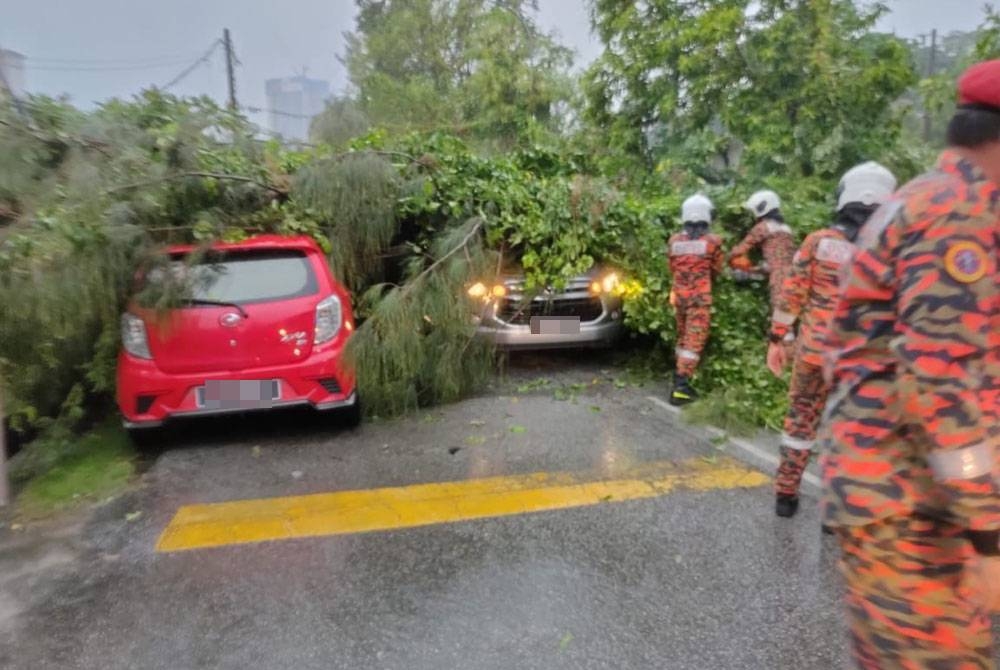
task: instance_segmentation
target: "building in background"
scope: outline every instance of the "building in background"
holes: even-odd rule
[[[22,98],[26,92],[25,69],[25,56],[17,52],[0,48],[0,72],[3,76],[2,79],[17,98]],[[0,83],[0,100],[7,94],[4,86]]]
[[[288,140],[307,141],[310,122],[312,118],[322,112],[330,95],[330,85],[328,81],[308,78],[304,76],[272,79],[266,81],[266,92],[271,131]]]

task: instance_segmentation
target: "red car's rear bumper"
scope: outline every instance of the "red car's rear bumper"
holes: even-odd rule
[[[356,403],[355,382],[353,376],[344,371],[339,363],[343,347],[339,345],[314,350],[307,360],[288,365],[237,370],[224,370],[179,374],[162,372],[154,360],[139,359],[123,352],[119,355],[117,374],[117,403],[124,418],[124,425],[129,428],[155,427],[174,417],[200,416],[299,406],[311,406],[319,411],[350,407]],[[198,405],[197,390],[210,380],[279,380],[281,395],[266,407],[249,410],[245,408],[226,409],[208,408]]]

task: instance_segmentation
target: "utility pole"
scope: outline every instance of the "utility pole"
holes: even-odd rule
[[[229,29],[227,27],[224,31],[224,36],[223,40],[225,52],[229,98],[229,106],[231,110],[237,110],[238,106],[236,98],[235,85],[234,68],[236,60],[234,52]]]
[[[936,73],[936,59],[937,29],[932,29],[928,69],[928,78],[934,77]],[[932,132],[930,111],[927,107],[926,100],[924,106],[924,140],[930,142]]]

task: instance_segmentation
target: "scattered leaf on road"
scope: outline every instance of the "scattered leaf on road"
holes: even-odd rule
[[[482,445],[485,441],[485,437],[476,435],[466,437],[465,441],[468,445],[475,446]]]
[[[469,425],[477,427],[485,426],[486,422],[482,420],[476,419],[469,421]]]
[[[510,433],[520,434],[526,432],[526,427],[518,425],[514,425],[510,427]]]
[[[24,526],[22,524],[18,523],[13,523],[9,528],[13,531],[18,531],[23,530]]]
[[[589,407],[590,411],[591,411],[596,413],[601,411],[600,407],[596,405],[592,405]]]
[[[612,500],[613,496],[612,497],[611,493],[600,498],[601,501],[606,502]]]
[[[683,558],[681,554],[676,554],[674,557],[675,562],[679,564],[683,563]]]
[[[619,389],[624,388],[628,386],[627,382],[623,380],[618,379],[614,381],[614,386]]]
[[[718,461],[718,457],[716,456],[702,456],[701,459],[707,463],[715,465]]]
[[[525,393],[549,386],[551,384],[551,380],[544,378],[540,378],[525,383],[517,387],[517,393]]]
[[[262,452],[261,447],[258,445],[253,447],[251,451],[254,458],[259,458]]]
[[[303,476],[303,472],[301,471],[296,470],[291,473],[292,478],[297,480],[302,478]]]
[[[559,650],[564,652],[575,637],[571,633],[567,633],[561,640],[559,644]]]
[[[142,516],[142,511],[134,511],[126,514],[124,519],[129,522],[134,521],[138,519]]]

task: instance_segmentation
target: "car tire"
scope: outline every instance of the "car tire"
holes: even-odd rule
[[[159,447],[162,441],[162,430],[159,428],[128,428],[126,431],[129,439],[135,449],[140,452],[153,450]]]
[[[344,426],[350,429],[355,429],[361,424],[363,416],[363,411],[360,394],[359,396],[355,390],[355,403],[342,411],[342,421]]]

